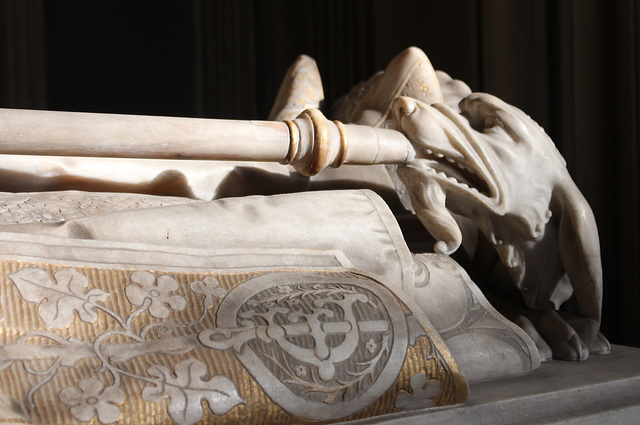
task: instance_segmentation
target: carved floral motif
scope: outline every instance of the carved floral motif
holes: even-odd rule
[[[190,425],[199,421],[203,417],[202,400],[206,400],[213,413],[217,415],[222,415],[243,401],[240,397],[232,381],[222,376],[216,376],[207,381],[202,377],[208,373],[205,364],[195,359],[188,359],[177,364],[172,371],[166,367],[154,365],[147,370],[149,374],[157,378],[153,385],[145,387],[142,392],[143,399],[150,401],[159,401],[166,397],[170,399],[168,410],[169,414],[174,421],[181,425]]]
[[[156,318],[167,318],[171,312],[183,310],[186,306],[186,298],[176,294],[178,283],[168,275],[155,276],[148,271],[134,271],[129,275],[130,284],[125,287],[126,301],[138,308],[124,318],[104,305],[110,294],[96,288],[87,289],[89,282],[86,276],[74,269],[62,269],[51,275],[43,269],[28,266],[8,276],[26,302],[38,304],[37,311],[39,317],[49,329],[61,329],[71,324],[76,317],[83,322],[94,323],[101,313],[116,321],[121,330],[108,330],[100,334],[91,342],[62,338],[51,331],[30,331],[20,336],[18,344],[4,346],[10,357],[0,360],[3,369],[13,361],[22,361],[27,371],[42,378],[27,392],[27,404],[35,408],[34,395],[53,379],[61,368],[72,367],[82,358],[97,357],[102,363],[100,378],[111,380],[112,385],[106,385],[102,379],[91,378],[80,380],[76,386],[65,387],[58,394],[59,400],[68,407],[71,415],[79,421],[86,422],[96,417],[101,424],[115,423],[122,414],[118,405],[125,401],[125,393],[120,387],[124,377],[149,383],[142,391],[142,399],[158,403],[168,397],[168,414],[179,425],[191,425],[203,418],[202,400],[206,400],[209,408],[216,415],[223,414],[243,402],[231,380],[221,375],[206,379],[207,365],[191,357],[170,368],[160,365],[152,365],[147,370],[148,375],[137,375],[120,366],[119,361],[154,352],[171,354],[175,341],[170,338],[161,346],[154,345],[153,341],[145,338],[155,324],[150,324],[137,331],[132,320],[145,312]],[[29,355],[10,354],[26,347],[25,341],[30,338],[48,339],[50,344],[40,346],[40,356],[56,358],[46,370],[34,370],[28,366]],[[203,306],[205,310],[226,291],[213,279],[194,281],[191,285],[195,293],[204,295]],[[114,349],[104,341],[115,336],[126,337],[134,342],[128,344],[121,344]],[[167,320],[161,326],[171,328],[179,325]],[[199,345],[195,343],[185,351],[196,349]],[[203,315],[195,322],[202,321]]]
[[[403,409],[412,409],[433,406],[434,404],[431,400],[439,394],[441,390],[440,385],[437,381],[428,382],[428,378],[425,374],[422,373],[413,375],[410,381],[411,389],[411,393],[403,392],[399,393],[395,402],[395,407]]]
[[[151,273],[144,271],[136,271],[132,273],[130,278],[133,283],[125,288],[125,293],[129,302],[137,306],[148,305],[149,313],[153,316],[159,318],[166,318],[172,310],[177,311],[183,310],[187,304],[185,298],[174,293],[178,288],[177,282],[169,276],[163,275],[156,279]]]
[[[71,323],[76,312],[82,321],[90,323],[94,322],[97,318],[96,308],[102,308],[98,302],[103,302],[110,296],[106,292],[95,288],[87,291],[88,279],[83,275],[72,269],[66,269],[58,271],[51,277],[46,271],[35,268],[25,268],[13,274],[12,279],[24,300],[28,302],[38,304],[38,314],[48,328],[57,329],[65,327]]]
[[[65,404],[69,406],[70,413],[77,419],[84,422],[89,421],[97,415],[100,422],[104,424],[109,424],[115,422],[120,415],[120,410],[117,404],[122,404],[125,400],[125,394],[120,388],[113,386],[105,387],[102,381],[92,378],[79,381],[78,388],[74,387],[65,387],[58,395],[60,400]]]
[[[56,271],[34,265],[20,268],[7,276],[19,296],[12,303],[29,305],[38,326],[31,325],[0,345],[0,372],[12,367],[25,377],[24,399],[11,399],[20,417],[28,421],[37,420],[45,409],[68,415],[62,422],[74,421],[107,424],[132,420],[134,404],[146,415],[151,404],[176,424],[189,425],[232,413],[251,403],[237,378],[243,366],[280,414],[312,421],[348,417],[376,403],[392,387],[397,393],[406,383],[395,383],[405,363],[409,345],[414,346],[416,338],[429,339],[419,326],[409,336],[408,312],[388,289],[363,276],[347,273],[340,276],[305,272],[272,272],[250,276],[230,288],[220,277],[206,276],[201,279],[140,270],[115,272],[117,290],[95,288],[110,279],[94,275],[99,269],[61,268]],[[437,350],[429,343],[429,355],[411,359],[411,371],[427,371],[414,366],[432,359]],[[234,371],[213,361],[209,350],[214,350],[219,360],[235,357]],[[44,403],[49,394],[57,397]],[[60,415],[49,417],[60,422]]]
[[[22,224],[35,222],[46,223],[55,223],[70,219],[83,217],[108,212],[190,203],[195,201],[186,198],[168,197],[157,197],[145,195],[122,193],[95,193],[71,191],[67,192],[46,192],[21,196],[13,193],[9,194],[0,194],[0,225]]]

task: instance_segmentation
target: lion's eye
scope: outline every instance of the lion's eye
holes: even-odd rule
[[[518,142],[520,138],[516,138],[511,130],[511,128],[506,125],[504,121],[495,116],[491,116],[485,119],[483,133],[488,134],[497,141],[497,140],[513,142]]]
[[[485,119],[484,125],[483,128],[486,129],[492,128],[498,126],[504,128],[504,125],[497,117],[493,116],[489,116],[489,117]]]

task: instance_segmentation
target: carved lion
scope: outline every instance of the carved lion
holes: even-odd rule
[[[602,277],[598,233],[593,213],[567,171],[565,161],[543,129],[521,110],[491,95],[472,92],[465,84],[433,69],[425,54],[420,49],[410,48],[394,59],[383,73],[378,73],[364,85],[357,86],[333,108],[334,117],[355,123],[391,127],[405,134],[416,150],[416,159],[395,169],[405,206],[412,209],[436,241],[434,251],[451,255],[463,244],[473,259],[470,271],[488,291],[498,295],[494,302],[507,315],[527,330],[536,342],[543,357],[583,360],[591,353],[607,353],[610,349],[609,342],[599,333],[602,299]],[[574,304],[573,315],[559,311],[560,306]],[[485,239],[476,238],[478,229]]]

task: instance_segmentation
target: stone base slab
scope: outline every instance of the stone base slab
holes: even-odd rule
[[[495,424],[627,424],[640,424],[640,349],[614,345],[610,354],[605,356],[590,356],[588,360],[583,362],[553,361],[544,363],[533,373],[516,378],[470,384],[470,397],[464,405],[450,408],[430,409],[403,414],[396,414],[373,420],[356,422],[360,424],[409,425],[420,424],[464,424],[468,425]]]

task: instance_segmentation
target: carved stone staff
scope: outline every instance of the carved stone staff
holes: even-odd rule
[[[65,112],[0,109],[0,154],[163,159],[191,159],[278,162],[291,165],[303,175],[315,175],[327,166],[338,167],[343,164],[365,165],[406,162],[414,158],[415,153],[410,143],[399,131],[328,121],[318,109],[308,109],[293,120],[277,121],[244,121]]]

